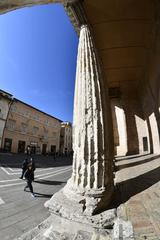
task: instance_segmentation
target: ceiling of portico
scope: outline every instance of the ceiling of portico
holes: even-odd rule
[[[83,6],[88,20],[92,28],[95,41],[105,74],[110,87],[115,86],[117,87],[127,81],[133,81],[140,82],[144,78],[146,69],[146,65],[148,60],[148,56],[149,52],[154,40],[154,28],[155,10],[154,1],[150,0],[83,0]]]
[[[156,32],[155,22],[156,16],[156,3],[160,0],[86,0],[80,0],[78,1],[73,1],[76,5],[82,3],[87,19],[91,27],[95,41],[102,64],[103,69],[110,87],[120,86],[125,82],[134,82],[139,83],[145,78],[150,51],[153,46]],[[28,5],[43,4],[51,2],[57,2],[57,0],[21,0],[23,1],[15,0],[4,0],[0,5],[0,11],[1,13],[9,11],[13,9]],[[77,30],[79,26],[78,20],[71,14],[70,18],[74,17],[73,23]],[[81,23],[83,21],[83,10],[77,17]],[[68,3],[72,1],[63,1],[59,0],[58,2],[64,2]]]

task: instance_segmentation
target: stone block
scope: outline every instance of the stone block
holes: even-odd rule
[[[78,231],[74,239],[72,240],[92,240],[92,233],[85,231],[80,231],[82,230]]]

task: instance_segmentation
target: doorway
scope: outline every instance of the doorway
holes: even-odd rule
[[[25,141],[19,141],[18,144],[18,153],[25,153]]]
[[[42,154],[45,155],[46,155],[47,151],[47,144],[43,144],[42,147]]]
[[[7,152],[11,152],[12,140],[13,139],[5,138],[4,147],[4,151]]]
[[[51,154],[55,154],[56,152],[56,146],[55,145],[51,145]]]

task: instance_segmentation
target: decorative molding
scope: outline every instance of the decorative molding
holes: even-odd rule
[[[78,35],[80,34],[80,30],[82,25],[84,25],[88,23],[85,12],[83,8],[82,2],[84,1],[82,0],[76,0],[72,2],[70,2],[70,3],[66,1],[63,5],[70,19],[70,20],[74,27]]]

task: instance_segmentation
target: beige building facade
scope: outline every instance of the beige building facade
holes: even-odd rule
[[[12,100],[12,95],[2,90],[0,90],[0,148],[2,148],[2,140],[5,126],[9,110]]]
[[[72,124],[69,122],[62,122],[61,125],[60,143],[60,152],[67,155],[68,153],[69,155],[72,151]]]
[[[19,100],[14,98],[12,102],[6,123],[3,136],[2,149],[3,147],[4,151],[16,153],[23,153],[44,154],[53,154],[59,151],[60,132],[61,124],[60,120],[49,115]]]

